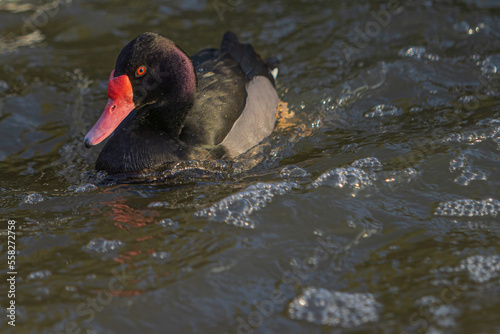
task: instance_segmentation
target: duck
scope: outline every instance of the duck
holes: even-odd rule
[[[257,145],[273,132],[279,99],[275,84],[279,61],[274,58],[264,60],[251,45],[241,43],[233,32],[228,31],[223,36],[219,49],[212,48],[203,50],[190,57],[171,40],[156,33],[148,32],[141,34],[128,43],[119,54],[115,66],[110,75],[107,87],[108,101],[101,116],[84,138],[85,147],[90,148],[110,137],[102,149],[95,164],[95,169],[113,174],[138,172],[157,169],[172,163],[188,160],[234,159]]]

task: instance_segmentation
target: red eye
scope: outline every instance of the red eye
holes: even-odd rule
[[[146,67],[144,66],[139,66],[141,67],[137,68],[136,72],[136,76],[141,77],[139,76],[143,76],[146,72]]]

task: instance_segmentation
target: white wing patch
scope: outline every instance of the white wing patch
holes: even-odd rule
[[[273,79],[276,79],[278,75],[278,68],[273,69],[271,72],[270,72],[273,77],[275,78]]]

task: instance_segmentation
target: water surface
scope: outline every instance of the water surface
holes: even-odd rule
[[[17,236],[16,328],[9,326],[5,316],[0,317],[1,333],[362,333],[500,333],[500,227],[499,223],[500,75],[500,7],[495,0],[401,1],[229,1],[223,0],[159,1],[61,1],[47,2],[10,0],[0,2],[0,164],[1,216],[0,270],[7,278],[8,220],[16,220]],[[93,170],[100,147],[87,151],[82,139],[99,116],[107,100],[106,83],[119,52],[126,43],[143,31],[154,31],[175,40],[189,55],[205,47],[217,46],[225,30],[232,30],[266,57],[275,55],[282,60],[277,86],[280,97],[294,115],[251,153],[234,162],[189,162],[178,165],[152,184],[110,178]],[[4,278],[0,284],[0,308],[6,312],[8,284]]]

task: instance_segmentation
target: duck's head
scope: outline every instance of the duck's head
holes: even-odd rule
[[[188,56],[170,40],[154,33],[145,33],[140,35],[126,45],[119,55],[114,69],[111,73],[108,84],[107,91],[109,98],[103,113],[97,122],[85,137],[85,145],[89,148],[99,143],[108,137],[133,110],[156,104],[164,106],[182,106],[193,101],[196,88],[196,78],[193,66]]]

